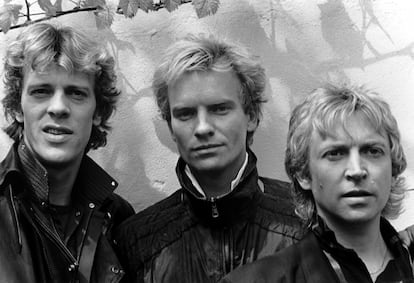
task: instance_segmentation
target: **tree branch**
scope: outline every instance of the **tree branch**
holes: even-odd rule
[[[158,3],[153,3],[153,5],[151,11],[157,11],[161,9],[165,8],[165,4],[162,2]],[[185,3],[190,3],[193,1],[191,0],[181,0],[180,4],[178,5],[187,4]],[[124,12],[121,7],[118,7],[116,13],[119,14],[124,14]]]
[[[25,0],[25,3],[27,11],[26,15],[27,19],[27,21],[30,21],[31,20],[30,15],[30,3],[29,5],[28,0]]]
[[[56,12],[56,15],[47,16],[36,20],[32,21],[29,20],[22,24],[15,25],[10,27],[9,30],[18,28],[26,26],[39,22],[48,20],[52,18],[56,18],[61,16],[73,13],[88,11],[93,11],[97,10],[97,7],[86,7],[84,8],[76,8],[71,10]],[[29,12],[27,18],[30,19]],[[4,30],[0,29],[0,33],[1,32]]]

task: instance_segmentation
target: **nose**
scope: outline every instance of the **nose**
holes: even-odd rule
[[[70,107],[69,107],[67,98],[64,93],[64,91],[58,90],[57,89],[51,97],[50,96],[49,104],[47,110],[48,114],[54,117],[59,118],[63,118],[68,116],[70,112]]]
[[[195,136],[199,138],[208,137],[213,135],[214,133],[214,127],[208,113],[205,111],[199,111],[195,128]]]
[[[368,173],[366,169],[362,158],[360,154],[357,150],[353,151],[351,149],[351,151],[346,172],[346,179],[350,181],[358,182],[363,180],[367,177]]]

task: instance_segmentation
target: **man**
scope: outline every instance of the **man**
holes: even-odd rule
[[[105,145],[109,118],[113,112],[119,92],[115,87],[114,59],[104,49],[84,35],[68,27],[60,27],[45,23],[30,26],[8,47],[5,60],[5,94],[3,104],[6,115],[12,122],[5,130],[15,142],[0,166],[0,282],[118,282],[124,274],[111,245],[112,229],[135,212],[125,200],[112,192],[118,184],[86,154],[89,150]]]
[[[260,118],[266,80],[263,68],[244,49],[210,38],[199,36],[185,39],[177,42],[169,48],[154,76],[153,87],[157,102],[163,117],[167,122],[173,139],[176,143],[180,156],[176,169],[181,188],[169,197],[137,214],[123,224],[116,236],[120,254],[126,268],[126,282],[216,282],[233,269],[289,245],[298,239],[300,222],[295,218],[287,183],[259,177],[256,168],[256,157],[249,148]]]
[[[285,162],[286,170],[294,185],[293,189],[297,213],[308,223],[309,233],[298,243],[265,259],[260,260],[229,275],[223,282],[312,282],[316,283],[353,282],[414,282],[409,253],[398,238],[398,234],[384,217],[394,217],[398,215],[405,190],[403,179],[400,175],[406,168],[406,161],[401,143],[397,123],[388,106],[380,97],[371,91],[360,87],[327,86],[314,91],[299,105],[294,109],[290,122]]]

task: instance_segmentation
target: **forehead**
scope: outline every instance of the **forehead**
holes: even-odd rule
[[[76,71],[70,72],[66,70],[62,67],[55,64],[52,64],[41,70],[34,70],[27,68],[24,75],[24,87],[35,85],[48,85],[55,86],[53,85],[72,86],[93,89],[94,87],[94,76],[83,72]]]
[[[197,71],[184,74],[175,82],[168,87],[168,97],[171,105],[184,103],[197,104],[204,104],[215,103],[228,100],[240,102],[241,90],[241,84],[237,76],[231,71],[209,71],[201,72]]]
[[[380,125],[376,125],[363,114],[359,112],[355,112],[349,116],[344,120],[337,119],[331,122],[323,128],[319,126],[314,127],[312,138],[313,144],[318,144],[321,142],[338,142],[354,144],[359,144],[371,142],[376,142],[383,143],[389,147],[388,137],[386,132]]]

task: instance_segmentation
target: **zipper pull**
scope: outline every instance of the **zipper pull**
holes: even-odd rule
[[[219,214],[215,199],[216,198],[211,198],[210,200],[212,204],[212,217],[214,218],[218,218],[219,216]]]

